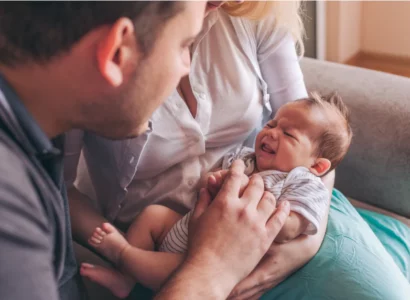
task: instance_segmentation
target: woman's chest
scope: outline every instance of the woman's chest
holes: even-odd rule
[[[203,155],[208,149],[231,146],[242,142],[261,121],[263,106],[262,102],[263,97],[259,79],[253,67],[249,57],[245,55],[234,35],[229,35],[222,30],[210,31],[195,48],[193,55],[189,81],[196,106],[196,112],[192,113],[184,100],[176,90],[152,116],[153,129],[138,164],[137,177],[142,173],[146,176],[158,174],[171,166],[190,158]]]

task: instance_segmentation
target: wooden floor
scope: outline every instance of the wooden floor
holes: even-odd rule
[[[386,55],[375,54],[365,53],[360,53],[355,56],[346,62],[346,64],[385,72],[403,76],[410,77],[410,58],[397,57]]]

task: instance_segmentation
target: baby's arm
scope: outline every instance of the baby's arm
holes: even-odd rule
[[[275,242],[280,243],[285,243],[290,241],[294,239],[300,235],[305,232],[309,224],[309,221],[301,215],[295,212],[290,212],[285,224],[275,240]]]
[[[319,178],[301,168],[296,168],[289,173],[282,188],[282,192],[279,199],[281,201],[288,200],[291,206],[291,212],[284,226],[275,241],[279,243],[285,243],[297,237],[302,234],[307,234],[311,235],[316,234],[321,220],[327,211],[329,202],[329,192]]]

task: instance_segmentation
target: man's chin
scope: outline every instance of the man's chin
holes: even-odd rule
[[[135,138],[143,134],[149,129],[149,125],[148,122],[144,124],[131,130],[127,130],[127,131],[123,130],[111,131],[112,132],[102,131],[94,131],[96,134],[108,139],[113,140],[119,140]]]
[[[149,128],[149,123],[147,122],[141,126],[137,127],[134,131],[129,134],[128,138],[131,138],[136,137],[140,135],[145,133]]]

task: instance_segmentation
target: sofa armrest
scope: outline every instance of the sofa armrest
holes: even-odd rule
[[[309,91],[317,90],[324,95],[337,90],[351,111],[351,119],[354,136],[351,147],[346,157],[337,169],[336,174],[336,188],[340,189],[345,195],[393,212],[406,217],[410,217],[410,79],[403,77],[365,69],[305,58],[301,62],[306,84]]]

